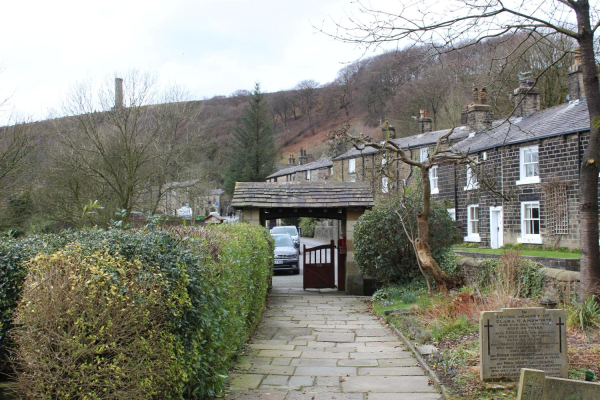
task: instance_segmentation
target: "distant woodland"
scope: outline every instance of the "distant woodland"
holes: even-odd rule
[[[250,88],[203,100],[191,100],[183,88],[157,89],[156,78],[140,73],[123,76],[123,93],[115,92],[112,81],[98,88],[81,84],[65,99],[65,106],[53,118],[40,122],[18,121],[2,129],[0,141],[0,229],[4,232],[52,231],[60,228],[109,224],[117,209],[155,214],[166,183],[199,179],[203,191],[222,187],[233,131],[239,121],[250,96]],[[429,48],[414,46],[358,60],[341,68],[333,82],[318,82],[306,78],[288,90],[266,94],[281,162],[285,163],[289,154],[305,148],[316,157],[343,151],[338,147],[327,146],[326,134],[349,121],[354,130],[378,138],[381,133],[382,122],[387,116],[400,137],[417,134],[416,117],[421,109],[428,110],[436,130],[460,125],[460,112],[471,100],[470,95],[472,87],[485,88],[496,117],[508,116],[512,110],[508,95],[518,86],[519,76],[527,76],[535,80],[540,91],[541,107],[545,108],[566,102],[568,69],[572,62],[573,42],[553,36],[543,40],[521,40],[513,35],[484,41],[474,46],[432,57]]]

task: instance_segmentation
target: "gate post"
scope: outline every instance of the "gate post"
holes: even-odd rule
[[[337,259],[338,265],[337,263],[338,277],[338,291],[346,291],[346,236],[342,239],[338,239],[338,255]]]

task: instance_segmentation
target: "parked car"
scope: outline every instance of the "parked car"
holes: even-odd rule
[[[286,233],[284,234],[271,234],[275,241],[274,258],[274,271],[292,271],[293,274],[299,274],[299,250],[295,247],[290,235]]]
[[[291,237],[295,247],[299,249],[300,247],[300,236],[298,230],[295,226],[279,226],[271,229],[271,233],[274,234],[289,234]]]

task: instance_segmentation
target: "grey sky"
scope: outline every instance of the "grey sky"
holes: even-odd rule
[[[72,84],[89,78],[100,79],[115,72],[134,68],[158,72],[161,82],[182,84],[196,99],[229,94],[238,89],[251,89],[255,81],[260,81],[267,92],[290,88],[303,79],[314,79],[321,83],[332,81],[343,64],[357,59],[362,52],[352,45],[336,42],[316,32],[311,23],[318,24],[329,15],[340,18],[358,8],[349,0],[306,0],[300,1],[278,0],[166,0],[107,0],[100,2],[73,0],[22,0],[3,3],[3,21],[0,25],[0,62],[5,69],[0,75],[0,98],[12,94],[11,105],[18,112],[30,115],[37,119],[46,117],[49,109],[57,108]]]

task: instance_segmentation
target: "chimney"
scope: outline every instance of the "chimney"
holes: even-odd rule
[[[578,45],[575,50],[574,59],[574,64],[570,68],[568,81],[569,89],[569,101],[579,100],[585,98],[585,94],[583,82],[583,73],[581,63],[580,49]]]
[[[418,133],[421,134],[425,133],[433,131],[432,130],[432,120],[429,116],[429,112],[421,108],[420,113],[420,117],[418,120]]]
[[[493,115],[492,112],[492,108],[487,102],[487,92],[485,88],[480,91],[475,87],[472,88],[473,103],[466,107],[466,122],[472,129],[476,131],[484,127],[491,129]]]
[[[312,154],[308,154],[306,157],[306,163],[310,163],[314,161],[314,158]]]
[[[307,163],[306,156],[306,150],[300,149],[299,159],[298,161],[298,165],[303,165]]]
[[[291,166],[295,166],[295,159],[293,154],[290,154],[289,156],[289,160],[288,165]]]
[[[387,129],[389,130],[389,138],[392,139],[396,139],[396,131],[394,126],[390,125],[389,125]],[[382,129],[382,141],[385,141],[387,137],[387,134],[386,129],[384,126]]]
[[[121,78],[115,78],[115,109],[119,109],[123,108],[123,79]]]
[[[539,91],[534,85],[535,81],[526,77],[526,74],[519,73],[519,87],[512,92],[511,99],[513,103],[514,111],[513,115],[516,117],[526,117],[540,110]]]

